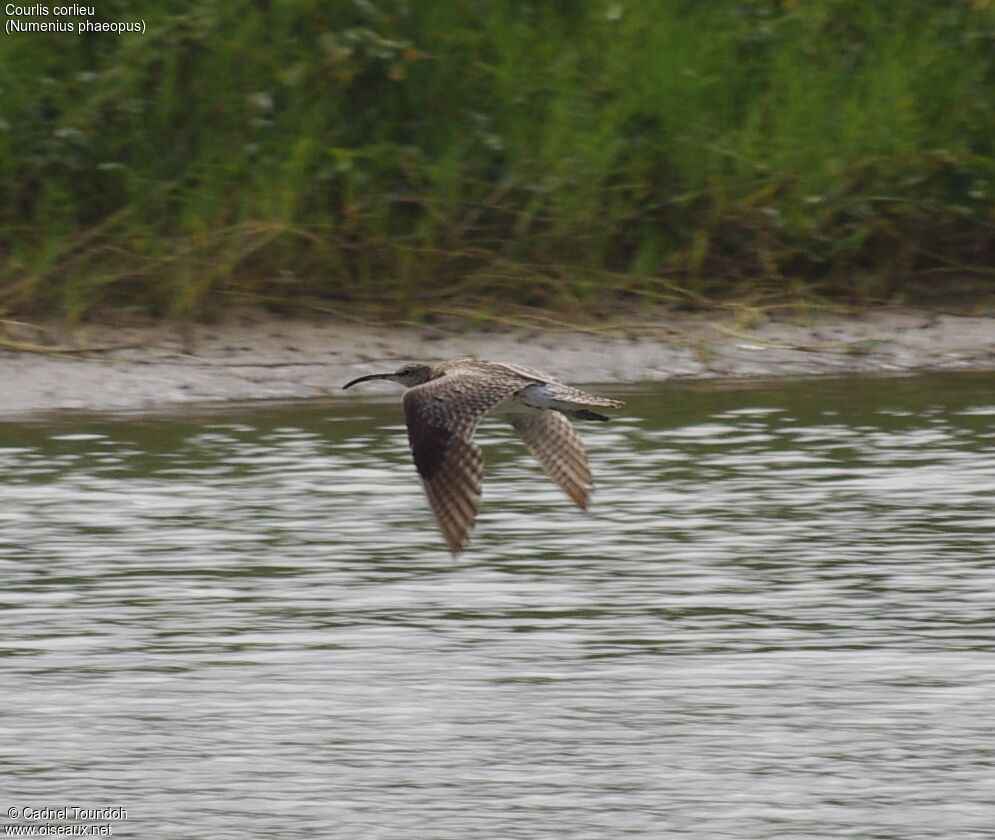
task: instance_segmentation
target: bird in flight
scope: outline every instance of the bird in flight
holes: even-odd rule
[[[386,380],[404,385],[403,404],[410,446],[428,501],[442,535],[453,554],[458,554],[468,543],[480,505],[483,458],[479,448],[472,440],[481,418],[492,412],[505,415],[550,478],[583,510],[588,510],[592,478],[582,441],[567,418],[604,421],[609,418],[591,409],[606,409],[622,407],[622,402],[597,396],[562,383],[547,374],[525,367],[464,357],[433,365],[421,363],[406,364],[394,372],[361,376],[343,385],[343,390],[370,380]]]

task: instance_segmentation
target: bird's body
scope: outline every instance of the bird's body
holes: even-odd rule
[[[407,364],[394,373],[363,376],[344,385],[345,389],[359,382],[377,379],[394,381],[407,386],[403,399],[409,444],[430,505],[447,544],[455,554],[462,550],[468,541],[479,508],[484,459],[472,436],[483,416],[492,413],[505,415],[552,480],[580,507],[587,511],[592,480],[584,448],[567,416],[583,419],[608,420],[592,408],[618,408],[622,403],[573,388],[540,371],[509,364],[490,362],[468,357],[450,360],[433,366],[425,364]]]

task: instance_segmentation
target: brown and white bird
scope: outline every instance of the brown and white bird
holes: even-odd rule
[[[395,372],[362,376],[343,385],[345,389],[364,381],[385,380],[404,384],[403,405],[411,450],[431,508],[445,540],[453,554],[460,552],[469,540],[480,504],[483,458],[479,448],[473,441],[474,432],[484,416],[492,412],[504,414],[551,479],[583,510],[588,510],[592,478],[583,444],[567,417],[604,421],[609,419],[592,408],[619,408],[623,403],[594,395],[562,383],[547,374],[528,368],[464,357],[432,365],[420,363],[406,364]]]

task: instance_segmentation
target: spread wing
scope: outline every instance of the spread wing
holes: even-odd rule
[[[509,415],[509,420],[549,477],[583,510],[588,510],[592,477],[583,445],[573,426],[563,414],[549,409],[538,409]]]
[[[500,368],[527,379],[539,383],[554,383],[559,384],[558,380],[546,373],[535,369],[516,364],[506,363],[489,362],[488,364],[495,368]]]
[[[407,390],[403,399],[408,435],[416,467],[421,478],[430,507],[449,548],[455,554],[464,548],[472,531],[480,503],[483,462],[481,451],[472,441],[476,427],[485,414],[523,386],[521,378],[487,375],[471,368],[447,371],[445,375]]]

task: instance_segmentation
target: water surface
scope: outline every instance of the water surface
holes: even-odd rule
[[[110,823],[121,837],[400,837],[990,838],[995,812],[995,375],[606,389],[628,400],[619,420],[582,427],[598,484],[593,515],[584,517],[549,483],[503,423],[481,427],[487,466],[483,509],[472,548],[454,563],[432,525],[408,455],[397,397],[133,418],[60,417],[0,426],[0,826],[9,807],[121,806],[129,818]]]

